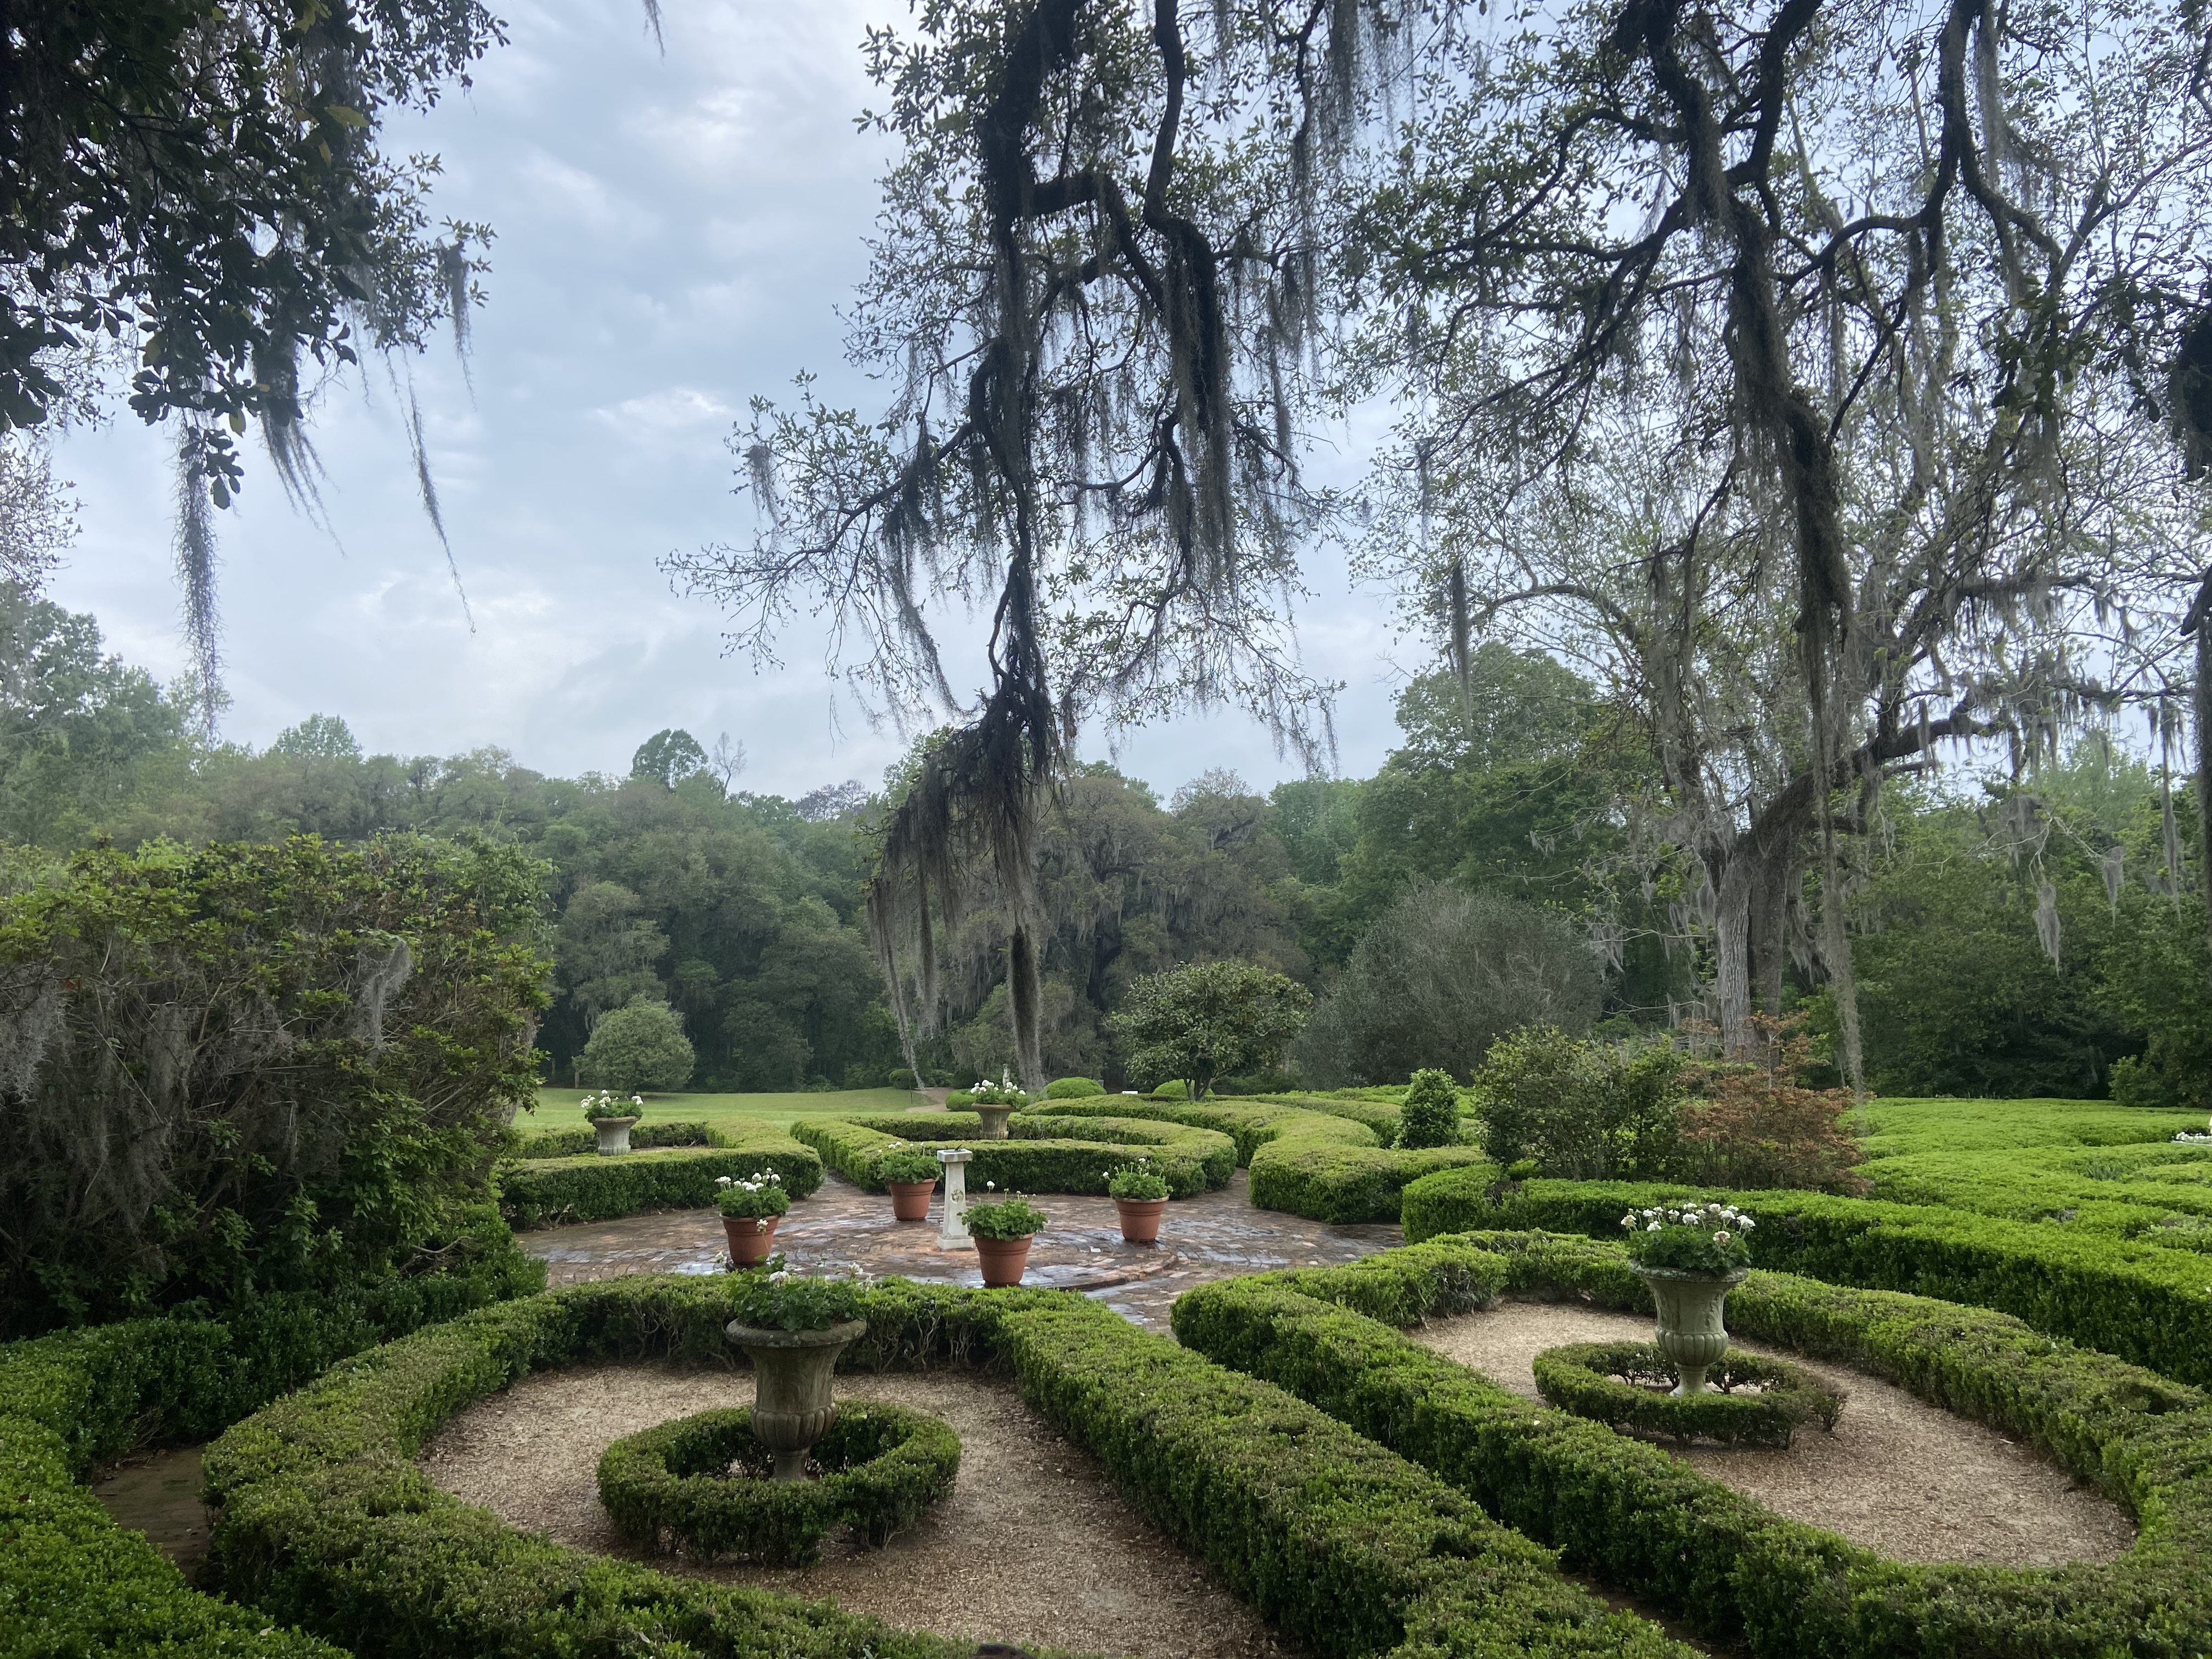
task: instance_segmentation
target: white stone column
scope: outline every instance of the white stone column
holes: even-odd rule
[[[963,1218],[968,1201],[965,1186],[965,1167],[972,1159],[972,1152],[964,1149],[939,1150],[937,1156],[944,1170],[944,1198],[938,1244],[941,1249],[972,1250],[975,1247]]]

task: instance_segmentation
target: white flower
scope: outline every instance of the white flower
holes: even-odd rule
[[[1717,1245],[1724,1246],[1729,1242],[1731,1236],[1726,1230],[1716,1231],[1713,1236],[1713,1242]]]
[[[732,1178],[725,1176],[717,1177],[717,1184],[723,1187],[727,1187],[732,1184]]]
[[[787,1282],[792,1276],[788,1270],[780,1270],[769,1275],[767,1283],[772,1285],[779,1285]]]
[[[987,1181],[986,1185],[987,1190],[995,1190],[995,1182]]]
[[[1646,1231],[1656,1232],[1662,1230],[1662,1224],[1656,1221],[1648,1225]]]
[[[1624,1217],[1621,1224],[1624,1229],[1634,1230],[1636,1217],[1632,1213]]]

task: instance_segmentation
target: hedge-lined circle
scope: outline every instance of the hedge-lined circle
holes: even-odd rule
[[[1650,1342],[1594,1342],[1559,1346],[1537,1353],[1532,1363],[1538,1390],[1549,1404],[1576,1415],[1632,1431],[1750,1446],[1788,1447],[1796,1429],[1814,1419],[1832,1431],[1847,1397],[1795,1364],[1730,1349],[1707,1371],[1708,1391],[1685,1396],[1667,1392],[1679,1381],[1675,1366]]]
[[[818,1480],[781,1483],[769,1479],[769,1453],[752,1437],[750,1408],[712,1410],[672,1420],[613,1442],[599,1462],[598,1485],[601,1500],[623,1537],[659,1548],[678,1546],[699,1556],[740,1553],[765,1562],[806,1564],[816,1559],[821,1539],[839,1524],[849,1523],[879,1547],[951,1490],[958,1469],[961,1445],[951,1426],[927,1413],[878,1401],[848,1402],[811,1454],[824,1473]]]

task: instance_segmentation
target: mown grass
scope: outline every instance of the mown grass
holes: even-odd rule
[[[923,1097],[909,1091],[890,1088],[818,1092],[649,1094],[645,1097],[647,1121],[701,1121],[720,1127],[738,1120],[766,1121],[786,1127],[801,1117],[872,1115],[903,1112],[923,1103]],[[586,1091],[548,1087],[538,1090],[537,1112],[519,1115],[514,1127],[525,1135],[550,1127],[568,1127],[580,1121],[579,1104]]]

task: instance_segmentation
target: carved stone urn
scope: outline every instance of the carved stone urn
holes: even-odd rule
[[[751,1416],[752,1434],[772,1454],[774,1478],[779,1481],[803,1480],[808,1451],[836,1424],[839,1413],[832,1397],[832,1376],[839,1354],[869,1329],[866,1320],[854,1320],[813,1330],[791,1331],[750,1327],[733,1320],[726,1328],[726,1338],[751,1358],[757,1377],[757,1394]]]
[[[981,1120],[980,1139],[1002,1140],[1009,1139],[1008,1117],[1018,1108],[1010,1104],[978,1104],[973,1107]]]
[[[629,1131],[640,1119],[635,1115],[617,1117],[601,1117],[592,1121],[598,1139],[597,1152],[601,1155],[625,1154],[630,1152]]]
[[[1673,1394],[1686,1396],[1706,1392],[1705,1372],[1724,1356],[1729,1340],[1723,1317],[1726,1294],[1747,1276],[1748,1268],[1739,1267],[1723,1276],[1636,1265],[1632,1268],[1652,1291],[1656,1316],[1656,1344],[1677,1369],[1680,1380]]]

